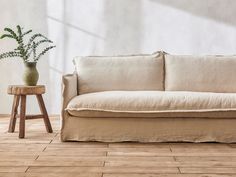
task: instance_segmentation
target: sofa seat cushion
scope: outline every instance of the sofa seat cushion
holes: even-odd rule
[[[214,117],[236,117],[236,94],[230,93],[220,93],[198,92],[167,91],[106,91],[104,92],[97,92],[85,94],[77,96],[70,101],[66,109],[70,115],[80,117]]]

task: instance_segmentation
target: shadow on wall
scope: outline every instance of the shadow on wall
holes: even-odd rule
[[[185,11],[194,15],[205,17],[206,17],[213,20],[218,21],[229,24],[230,25],[236,25],[235,15],[236,15],[235,9],[236,5],[236,1],[234,0],[150,0],[150,1],[158,3],[175,8]]]
[[[124,53],[124,54],[133,53],[139,53],[142,48],[141,43],[142,45],[142,39],[141,39],[143,31],[142,26],[142,0],[135,0],[131,1],[123,0],[116,1],[106,0],[104,4],[104,17],[106,33],[106,37],[107,41],[106,41],[104,49],[104,53],[113,55]]]

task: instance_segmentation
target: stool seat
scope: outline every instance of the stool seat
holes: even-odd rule
[[[8,91],[7,89],[8,94],[13,95],[35,95],[44,94],[45,92],[45,86],[43,85],[31,86],[15,85],[11,85],[9,86],[8,87]]]

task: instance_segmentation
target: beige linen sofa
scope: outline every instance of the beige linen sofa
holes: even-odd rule
[[[150,55],[121,56],[113,57],[76,57],[74,61],[76,69],[76,73],[63,76],[63,90],[62,95],[63,101],[61,119],[62,120],[61,141],[94,141],[113,142],[128,141],[151,142],[174,142],[178,141],[197,142],[206,142],[210,141],[223,142],[236,142],[236,56],[192,56],[172,55],[161,52],[157,52]]]

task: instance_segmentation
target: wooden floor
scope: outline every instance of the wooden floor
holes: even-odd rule
[[[202,144],[180,143],[167,143],[163,144],[157,143],[148,144],[136,143],[100,143],[92,142],[80,143],[76,142],[62,143],[59,139],[59,118],[51,118],[52,125],[54,130],[54,134],[47,134],[42,120],[28,120],[26,123],[26,139],[18,139],[18,131],[10,134],[6,132],[8,125],[9,118],[0,118],[0,177],[21,177],[25,176],[30,177],[227,177],[236,176],[236,145],[232,144],[224,144],[208,143]]]

